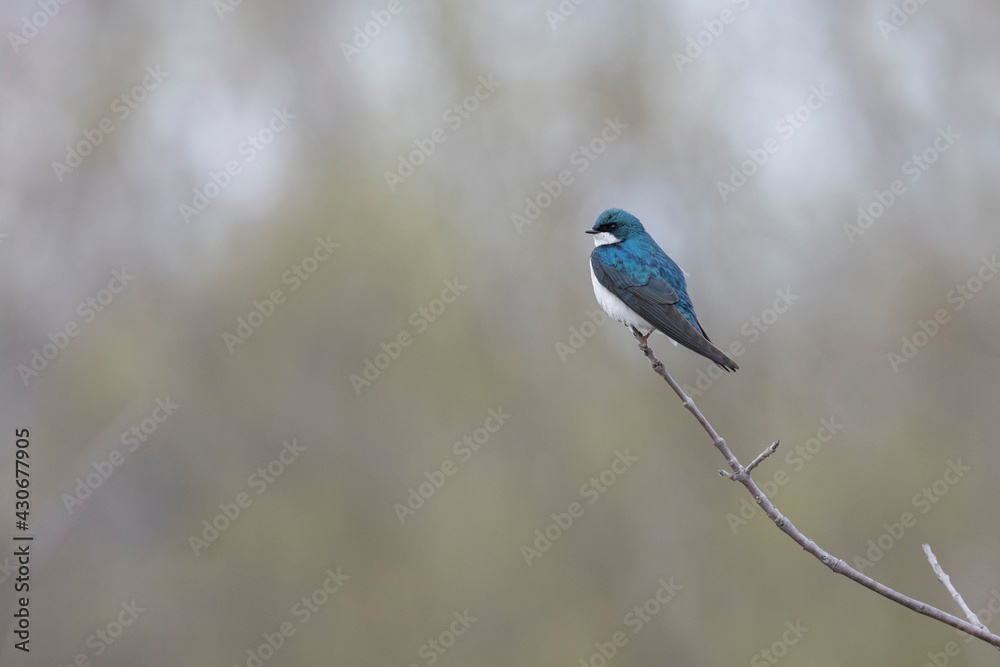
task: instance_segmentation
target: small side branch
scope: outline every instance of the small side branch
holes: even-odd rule
[[[746,476],[762,462],[777,450],[780,441],[775,441],[772,445],[767,448],[751,462],[749,466],[735,473],[730,473],[721,469],[717,472],[722,476],[733,481],[742,481],[742,476]]]
[[[834,572],[842,575],[879,594],[911,610],[958,629],[1000,649],[1000,636],[992,633],[976,619],[972,622],[960,618],[898,592],[860,572],[842,560],[831,555],[802,533],[788,518],[781,514],[752,478],[749,472],[778,448],[778,441],[766,449],[745,469],[723,439],[655,356],[641,334],[633,328],[633,332],[639,347],[651,364],[653,370],[665,380],[679,397],[683,406],[690,411],[706,432],[729,466],[731,471],[719,471],[726,477],[742,484],[765,513],[781,531]],[[966,606],[960,602],[967,614],[971,614]]]
[[[953,585],[948,574],[943,570],[938,561],[929,544],[923,544],[922,546],[928,561],[938,578],[942,583],[971,623],[988,632],[988,628],[980,621],[978,617],[968,606],[961,595]]]
[[[779,441],[775,441],[772,445],[767,448],[759,455],[754,459],[746,469],[746,472],[749,473],[768,457],[776,451],[779,445]]]

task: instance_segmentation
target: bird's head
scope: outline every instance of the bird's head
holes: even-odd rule
[[[596,246],[608,245],[622,242],[644,233],[644,228],[637,218],[624,210],[616,208],[610,208],[600,214],[593,227],[585,232],[593,235]]]

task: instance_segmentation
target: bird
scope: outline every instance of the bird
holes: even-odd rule
[[[735,371],[740,367],[712,343],[698,319],[687,291],[685,273],[660,247],[635,216],[619,208],[609,208],[601,213],[592,227],[584,232],[593,236],[595,246],[590,259],[592,281],[596,299],[609,317],[637,330],[645,342],[655,330],[679,344],[711,360],[727,371]]]

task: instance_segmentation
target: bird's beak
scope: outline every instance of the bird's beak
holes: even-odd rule
[[[585,230],[585,233],[590,234],[596,234],[598,233],[597,230],[593,229],[592,229]]]

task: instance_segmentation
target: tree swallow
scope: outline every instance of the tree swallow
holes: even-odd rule
[[[655,330],[665,334],[676,344],[682,345],[713,361],[728,371],[738,369],[738,365],[712,344],[697,318],[687,292],[684,272],[658,245],[646,231],[638,219],[624,210],[612,208],[603,212],[587,233],[593,235],[596,246],[591,255],[591,275],[596,298],[603,309],[610,317],[638,330],[647,339]]]

